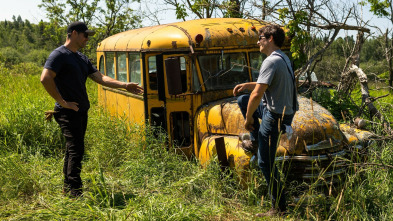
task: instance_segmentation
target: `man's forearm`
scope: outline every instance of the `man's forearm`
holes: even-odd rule
[[[258,107],[261,101],[263,94],[259,94],[253,91],[250,96],[247,109],[246,118],[247,119],[251,119],[252,117],[252,116]]]
[[[65,101],[64,101],[62,97],[58,91],[55,84],[53,74],[51,76],[50,70],[44,69],[43,73],[40,80],[45,89],[50,96],[57,102],[61,105],[63,105]]]
[[[247,112],[246,116],[246,120],[249,119],[249,121],[252,117],[252,116],[258,107],[265,92],[268,87],[268,85],[266,84],[262,84],[256,83],[255,86],[254,90],[251,92],[248,104]]]
[[[113,88],[124,88],[125,90],[127,83],[116,80],[107,76],[102,76],[102,81],[99,83],[105,86]]]

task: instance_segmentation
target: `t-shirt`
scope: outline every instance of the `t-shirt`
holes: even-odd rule
[[[56,76],[54,80],[58,91],[64,100],[68,102],[74,102],[78,103],[79,110],[80,112],[89,110],[90,105],[86,89],[86,85],[85,85],[88,75],[95,73],[97,70],[92,64],[86,56],[80,52],[73,52],[67,48],[63,45],[54,50],[49,56],[43,68],[49,69],[55,72]],[[62,107],[56,102],[56,107],[61,109]]]
[[[293,73],[289,58],[280,50],[276,50],[269,56],[264,60],[262,64],[257,82],[258,83],[268,84],[268,87],[262,100],[270,112],[282,114],[285,106],[285,115],[293,114],[293,102],[294,90]],[[288,70],[287,64],[292,72],[290,73]],[[296,105],[296,110],[298,110],[298,105]],[[285,60],[284,62],[283,57]],[[297,103],[297,97],[296,100]]]

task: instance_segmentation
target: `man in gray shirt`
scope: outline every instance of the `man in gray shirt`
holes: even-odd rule
[[[282,187],[277,169],[274,165],[275,156],[279,134],[281,132],[285,133],[285,128],[291,125],[295,113],[298,109],[298,105],[294,80],[295,79],[289,59],[280,49],[285,39],[285,32],[277,25],[269,25],[259,29],[259,40],[257,43],[260,47],[260,52],[266,54],[267,58],[263,61],[257,82],[250,82],[237,85],[233,91],[235,96],[244,91],[252,91],[250,95],[242,95],[238,97],[238,103],[243,115],[245,118],[244,128],[249,131],[252,143],[258,146],[258,165],[262,171],[269,186],[269,193],[272,200],[272,209],[265,213],[256,214],[259,216],[271,216],[284,214],[286,210],[286,203],[285,194]],[[258,118],[263,119],[260,126]]]

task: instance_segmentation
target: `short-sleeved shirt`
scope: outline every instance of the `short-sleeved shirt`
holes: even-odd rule
[[[63,45],[54,50],[49,56],[43,68],[49,69],[55,72],[56,76],[54,80],[58,91],[64,100],[68,102],[74,102],[78,103],[79,110],[80,112],[89,110],[90,105],[85,85],[88,75],[95,73],[97,70],[92,64],[86,56],[80,52],[73,52],[67,48]],[[56,101],[56,108],[62,108]]]
[[[294,85],[293,81],[294,77],[290,61],[288,57],[281,50],[277,50],[273,52],[263,61],[257,82],[269,85],[262,99],[263,103],[265,104],[269,111],[279,114],[283,113],[285,107],[285,115],[294,114],[293,107]],[[298,105],[296,105],[296,110],[298,110]],[[297,96],[296,101],[297,103]]]

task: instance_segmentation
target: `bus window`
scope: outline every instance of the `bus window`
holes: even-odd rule
[[[199,56],[198,59],[200,66],[205,86],[208,91],[220,89],[233,89],[233,87],[240,83],[248,82],[249,80],[248,70],[246,61],[246,57],[244,53],[233,53],[229,54],[221,54],[207,55]]]
[[[262,53],[258,52],[253,52],[251,53],[250,54],[250,62],[252,74],[253,81],[256,81],[259,75],[259,70],[263,61],[266,57],[266,55]]]
[[[141,71],[140,58],[140,54],[138,53],[129,53],[129,65],[130,81],[136,83],[141,84]]]
[[[126,57],[126,53],[124,52],[118,52],[116,53],[117,59],[117,74],[118,80],[123,82],[127,82],[127,68]]]
[[[180,61],[181,75],[182,88],[182,92],[185,93],[187,90],[187,76],[186,65],[186,61],[184,57],[180,57]]]
[[[192,62],[192,79],[193,77],[192,82],[192,91],[195,92],[201,91],[201,86],[199,82],[196,66],[194,62]]]
[[[150,89],[155,90],[157,90],[157,73],[156,60],[156,56],[152,56],[148,58],[149,70],[149,75]]]
[[[104,62],[104,58],[103,54],[100,58],[99,65],[99,71],[103,74],[105,74]]]
[[[115,79],[114,64],[114,52],[107,52],[105,53],[106,59],[105,58],[106,64],[106,75],[114,79]]]

